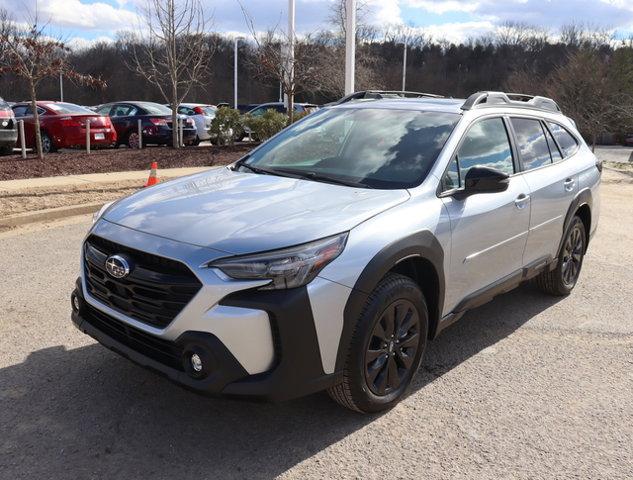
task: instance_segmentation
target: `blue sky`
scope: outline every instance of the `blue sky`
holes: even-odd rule
[[[613,29],[618,37],[633,35],[633,0],[455,0],[365,0],[369,8],[368,21],[379,26],[402,23],[414,26],[435,38],[459,41],[492,31],[506,21],[524,22],[555,30],[562,25],[577,22]],[[11,12],[16,20],[23,21],[27,11],[34,12],[36,4],[40,20],[47,21],[52,32],[79,45],[99,39],[114,39],[118,30],[133,30],[137,21],[137,9],[145,0],[2,0],[0,4]],[[226,33],[246,32],[246,25],[237,0],[202,0],[207,11],[213,18],[213,30]],[[296,0],[296,18],[298,33],[305,33],[327,27],[327,19],[333,0]],[[242,0],[253,18],[257,29],[263,30],[286,23],[287,0]]]

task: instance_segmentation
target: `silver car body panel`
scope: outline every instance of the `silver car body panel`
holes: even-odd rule
[[[137,328],[169,340],[190,329],[216,334],[249,373],[263,372],[272,365],[274,353],[272,333],[266,312],[218,305],[230,293],[261,286],[267,282],[236,281],[205,265],[220,257],[278,249],[349,231],[346,249],[307,286],[324,373],[334,373],[348,299],[367,264],[393,241],[423,232],[431,233],[443,250],[445,301],[440,315],[448,315],[462,299],[543,256],[556,257],[569,204],[584,189],[592,192],[592,233],[597,226],[600,175],[594,157],[583,141],[576,154],[555,164],[511,176],[507,192],[473,195],[463,199],[438,195],[438,185],[464,133],[474,121],[489,116],[529,116],[556,121],[581,138],[572,122],[559,114],[516,108],[491,107],[460,112],[461,100],[384,100],[331,107],[336,108],[391,108],[462,113],[461,118],[424,182],[410,190],[383,190],[361,189],[303,180],[220,169],[176,180],[137,193],[111,206],[93,228],[92,233],[133,248],[186,263],[204,286],[197,295],[165,329],[159,330],[113,311],[90,296],[84,283],[84,294],[91,305]],[[573,177],[573,190],[565,190],[564,181]],[[520,195],[528,195],[528,201],[515,202]]]

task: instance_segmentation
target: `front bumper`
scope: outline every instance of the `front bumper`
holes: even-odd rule
[[[102,312],[86,302],[82,292],[82,283],[78,278],[71,302],[73,306],[71,318],[77,328],[108,348],[136,363],[155,372],[184,387],[205,395],[224,395],[256,398],[271,401],[285,401],[325,389],[340,382],[340,376],[336,374],[325,375],[323,371],[314,327],[309,311],[309,304],[306,289],[296,289],[285,295],[281,292],[243,292],[227,297],[222,305],[267,309],[274,320],[275,340],[275,362],[268,371],[253,375],[249,374],[222,341],[216,336],[208,332],[186,331],[173,341],[166,341],[122,322]],[[194,372],[190,358],[193,353],[198,354],[204,367],[203,373]]]
[[[0,147],[9,146],[15,146],[18,138],[18,134],[17,129],[12,129],[0,128]]]

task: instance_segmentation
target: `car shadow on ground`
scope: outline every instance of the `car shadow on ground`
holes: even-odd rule
[[[323,393],[281,404],[273,404],[203,397],[184,390],[95,344],[70,350],[60,346],[32,352],[24,362],[0,370],[0,469],[7,478],[237,478],[270,478],[280,474],[375,420],[378,416],[363,416],[341,409]],[[558,299],[543,295],[530,285],[525,285],[468,314],[431,343],[411,394],[481,351],[506,337],[539,313],[553,305]]]

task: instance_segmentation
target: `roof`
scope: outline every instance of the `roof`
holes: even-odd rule
[[[342,103],[328,108],[343,109],[389,109],[434,111],[459,114],[463,113],[461,107],[465,101],[464,99],[443,98],[400,98],[394,99],[391,98],[387,99],[381,99]]]
[[[215,107],[215,106],[211,104],[197,103],[181,103],[180,106],[190,107],[194,107],[198,106],[203,107]]]

